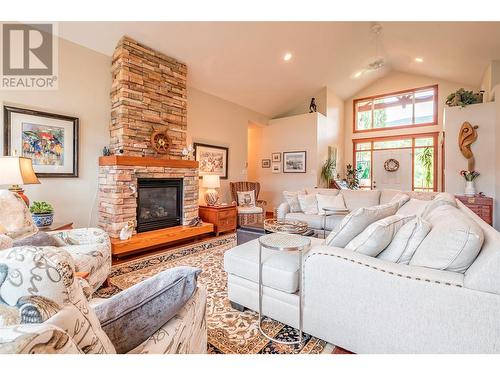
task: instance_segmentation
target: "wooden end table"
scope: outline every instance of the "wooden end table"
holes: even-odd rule
[[[214,224],[214,231],[217,236],[222,232],[235,231],[237,226],[237,210],[236,205],[227,205],[209,206],[199,205],[199,216],[202,221]]]
[[[73,229],[73,222],[53,222],[53,224],[49,226],[43,227],[38,227],[39,231],[47,232],[54,231],[68,230]]]

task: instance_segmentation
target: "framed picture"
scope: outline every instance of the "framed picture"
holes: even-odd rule
[[[273,164],[272,167],[272,173],[281,173],[281,164]]]
[[[262,159],[262,168],[270,168],[271,166],[271,160],[269,159]]]
[[[78,145],[79,119],[74,117],[14,107],[4,106],[4,155],[17,155],[31,158],[34,170],[38,177],[78,177]]]
[[[295,152],[283,152],[283,173],[306,173],[306,151],[297,151]]]
[[[275,162],[281,162],[281,153],[279,152],[277,153],[272,153],[272,161]]]
[[[199,176],[208,175],[218,175],[222,179],[228,179],[228,147],[223,147],[198,143],[194,143],[195,160],[199,161]]]

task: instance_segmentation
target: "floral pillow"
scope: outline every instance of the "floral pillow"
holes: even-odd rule
[[[256,207],[255,190],[250,190],[252,191],[247,191],[237,192],[238,200],[238,205],[242,207]]]

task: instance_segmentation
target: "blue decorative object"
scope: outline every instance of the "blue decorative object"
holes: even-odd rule
[[[46,227],[52,225],[53,221],[54,214],[52,213],[48,213],[50,214],[32,214],[32,216],[34,223],[37,227]]]

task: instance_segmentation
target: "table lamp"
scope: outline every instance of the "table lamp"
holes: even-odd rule
[[[215,206],[219,199],[219,195],[216,189],[220,187],[220,177],[217,175],[204,175],[202,182],[202,187],[207,188],[207,190],[204,195],[207,206]]]
[[[24,190],[19,185],[36,184],[41,184],[33,170],[32,161],[30,158],[15,156],[4,156],[0,158],[0,185],[10,185],[9,190],[18,194],[23,199],[27,206],[29,206],[29,198],[24,194]]]

